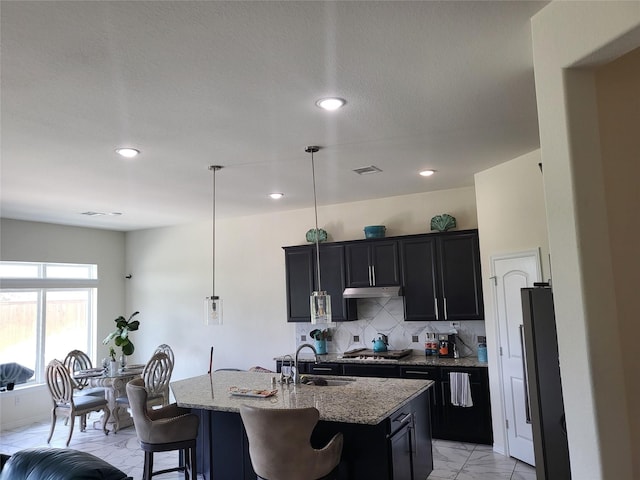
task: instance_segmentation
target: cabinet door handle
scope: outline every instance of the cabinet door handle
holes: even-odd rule
[[[404,374],[415,374],[420,375],[431,376],[431,372],[423,371],[417,371],[409,370],[404,372],[406,373]]]
[[[315,371],[333,371],[333,369],[328,367],[313,367],[311,368]]]
[[[519,328],[521,349],[522,355],[522,361],[524,385],[525,415],[527,424],[531,424],[530,399],[528,389],[528,381],[527,366],[526,351],[524,337],[525,336],[524,329],[524,325],[520,325]]]
[[[401,418],[400,419],[400,415],[396,418],[393,420],[398,422],[401,424],[407,423],[408,422],[412,419],[413,415],[412,413],[407,413]]]
[[[368,267],[368,274],[369,286],[373,286],[372,279],[372,268],[370,264]]]
[[[444,311],[444,319],[446,320],[448,317],[447,301],[446,297],[443,297]]]
[[[375,266],[373,264],[371,267],[372,277],[372,281],[371,286],[376,286],[375,270]]]
[[[439,316],[438,301],[437,297],[434,297],[435,316],[436,320],[439,320]]]

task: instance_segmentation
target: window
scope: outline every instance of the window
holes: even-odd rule
[[[85,264],[63,264],[2,261],[0,267],[0,364],[15,363],[34,371],[34,375],[27,380],[28,384],[44,383],[44,372],[47,365],[54,357],[62,361],[70,350],[77,349],[84,351],[91,357],[93,352],[97,287],[97,265]]]

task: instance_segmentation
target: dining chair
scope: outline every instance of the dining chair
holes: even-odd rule
[[[167,344],[162,344],[155,348],[154,354],[157,353],[166,353],[170,360],[173,366],[174,364],[175,366],[175,360],[174,353],[171,347]]]
[[[240,405],[240,414],[248,437],[250,459],[258,480],[329,480],[335,478],[342,453],[343,441],[342,433],[335,434],[322,450],[313,448],[310,442],[311,435],[319,419],[319,411],[314,407],[291,409],[277,409],[263,408],[246,405]]]
[[[171,364],[171,368],[173,369],[175,365],[175,358],[174,353],[171,347],[167,344],[162,344],[155,348],[154,354],[159,353],[165,353],[169,357]],[[165,404],[169,404],[169,389],[168,384],[165,390]]]
[[[46,442],[49,443],[55,430],[57,415],[61,414],[70,419],[69,435],[65,446],[69,445],[73,432],[75,417],[80,415],[80,430],[85,432],[86,426],[86,415],[90,412],[94,412],[104,411],[103,424],[103,430],[106,436],[108,434],[107,425],[107,421],[110,415],[110,411],[107,405],[107,400],[103,397],[87,395],[81,396],[73,396],[74,391],[71,374],[65,365],[57,359],[53,359],[48,365],[46,371],[46,383],[52,398],[53,406],[51,412],[52,420],[50,434]]]
[[[152,476],[175,471],[184,471],[185,479],[197,480],[196,446],[196,441],[199,425],[199,419],[197,415],[190,413],[188,409],[179,408],[175,403],[151,410],[148,406],[148,393],[143,379],[139,378],[129,381],[126,387],[136,432],[141,448],[144,452],[143,480],[151,480]],[[180,450],[179,465],[176,467],[153,472],[153,456],[155,452],[173,451]]]
[[[154,354],[144,367],[142,374],[143,383],[147,392],[147,407],[152,408],[155,406],[165,406],[169,404],[169,397],[168,393],[173,367],[169,357],[166,353],[160,352]],[[116,398],[116,406],[124,408],[130,408],[130,402],[128,396]],[[118,416],[116,419],[115,431],[119,430],[119,425]]]
[[[82,395],[105,396],[105,389],[100,387],[89,387],[89,378],[75,378],[76,373],[82,370],[88,370],[93,368],[91,360],[87,354],[80,350],[73,350],[68,353],[63,362],[71,374],[73,388],[76,390],[76,395]]]

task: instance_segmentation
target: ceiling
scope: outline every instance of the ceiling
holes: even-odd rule
[[[547,2],[518,1],[341,1],[337,2],[215,1],[1,1],[1,118],[0,211],[1,217],[126,231],[211,219],[213,178],[208,165],[224,166],[216,175],[216,218],[313,207],[311,164],[306,145],[323,146],[315,156],[318,206],[474,185],[473,174],[539,148],[529,19]],[[320,110],[314,102],[325,95],[346,98],[347,105],[334,113]],[[120,146],[133,146],[143,153],[126,161],[113,151]],[[352,170],[373,164],[383,172],[359,176]],[[123,213],[119,216],[86,216],[86,211]],[[420,177],[418,171],[429,168],[438,172],[430,178]],[[270,191],[286,194],[278,202],[268,198]]]

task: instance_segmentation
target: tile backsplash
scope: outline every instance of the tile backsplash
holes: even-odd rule
[[[394,350],[410,348],[414,350],[416,354],[424,354],[425,334],[429,332],[440,333],[449,333],[451,329],[450,322],[445,321],[429,322],[404,322],[403,297],[357,299],[358,320],[349,322],[330,323],[331,341],[327,341],[327,349],[329,353],[340,353],[357,348],[372,348],[372,341],[381,334],[387,335],[389,342],[389,348]],[[478,336],[485,336],[485,321],[460,321],[457,330],[458,335],[461,340],[459,347],[460,357],[477,356]],[[307,323],[297,323],[295,330],[296,347],[304,343],[313,343],[313,339],[309,336],[309,332],[317,328],[324,329],[323,325],[311,325]]]

